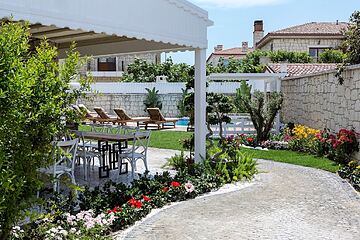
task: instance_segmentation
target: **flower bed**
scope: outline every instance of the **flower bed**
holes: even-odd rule
[[[184,171],[179,171],[176,175],[172,176],[167,172],[155,175],[152,179],[144,176],[139,179],[134,181],[130,187],[120,183],[109,182],[105,184],[103,188],[95,188],[94,190],[84,189],[79,195],[79,204],[77,209],[75,202],[70,201],[60,195],[48,200],[43,213],[30,223],[21,227],[15,227],[12,232],[11,239],[110,239],[109,234],[125,228],[144,217],[153,209],[162,207],[172,202],[181,201],[194,198],[199,195],[217,189],[222,186],[225,182],[222,177],[209,167],[208,162],[200,165],[193,165],[193,167]]]

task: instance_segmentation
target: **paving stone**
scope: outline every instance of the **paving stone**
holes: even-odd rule
[[[258,160],[261,171],[253,185],[238,191],[221,195],[210,196],[186,201],[164,210],[147,219],[127,234],[124,239],[159,239],[240,239],[245,240],[249,239],[314,240],[355,240],[360,238],[360,197],[347,182],[343,180],[336,175],[325,171],[269,161]]]

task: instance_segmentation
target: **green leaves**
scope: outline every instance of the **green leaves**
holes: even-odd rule
[[[68,108],[89,86],[89,80],[81,81],[79,90],[71,91],[69,83],[74,79],[79,78],[78,69],[82,61],[73,44],[62,66],[57,60],[57,49],[45,40],[38,45],[30,41],[28,23],[2,22],[0,29],[0,170],[1,174],[0,181],[0,193],[7,193],[1,196],[0,205],[0,239],[6,238],[14,222],[21,220],[24,210],[30,208],[37,190],[42,183],[38,174],[37,169],[48,165],[51,161],[49,155],[52,147],[50,143],[55,137],[63,135],[66,130],[63,118],[70,122],[79,120],[69,113]]]

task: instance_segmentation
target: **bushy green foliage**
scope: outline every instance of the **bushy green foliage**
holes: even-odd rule
[[[322,53],[320,55],[320,62],[323,63],[340,63],[344,62],[346,58],[346,54],[344,54],[341,50],[327,49]]]
[[[128,66],[127,73],[123,74],[122,81],[127,82],[155,82],[157,76],[166,76],[168,82],[185,82],[194,77],[194,69],[189,65],[182,63],[178,64],[174,64],[171,58],[167,58],[165,62],[160,64],[150,63],[144,60],[140,59],[136,59],[133,63]]]
[[[350,21],[348,29],[344,32],[345,40],[342,45],[342,47],[344,50],[346,54],[346,58],[344,62],[337,67],[337,72],[335,76],[338,78],[339,84],[343,84],[344,80],[342,74],[344,71],[346,66],[349,65],[360,64],[360,11],[354,11],[350,18]]]
[[[281,93],[274,92],[265,94],[262,92],[255,90],[253,94],[251,94],[251,87],[245,82],[247,81],[242,81],[239,89],[237,89],[236,98],[236,102],[239,106],[239,108],[245,109],[250,115],[252,121],[257,133],[257,143],[260,143],[269,139],[271,128],[272,130],[274,120],[278,112],[281,108],[283,100]]]
[[[7,22],[1,24],[0,31],[0,193],[0,239],[7,239],[11,226],[24,217],[24,213],[31,205],[41,184],[37,169],[48,165],[51,161],[49,154],[52,148],[51,141],[65,131],[64,117],[74,116],[68,106],[77,99],[88,85],[85,80],[81,79],[81,89],[71,91],[69,83],[78,76],[78,70],[81,64],[79,54],[72,49],[61,67],[57,61],[57,50],[44,41],[33,52],[29,52],[29,30],[27,24]]]
[[[266,55],[267,56],[271,59],[272,62],[277,63],[283,62],[294,63],[311,63],[313,62],[313,58],[306,52],[292,52],[280,50],[272,52],[267,52]]]
[[[159,90],[156,90],[155,87],[151,89],[147,88],[145,88],[147,92],[147,95],[143,103],[144,103],[145,107],[144,111],[146,111],[147,108],[159,108],[161,111],[162,107],[162,103],[160,99],[160,95],[158,94]]]

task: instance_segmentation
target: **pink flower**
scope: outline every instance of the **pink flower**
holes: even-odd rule
[[[189,193],[193,192],[195,189],[194,185],[190,182],[186,182],[188,183],[185,183],[184,187],[185,187],[186,192]]]

